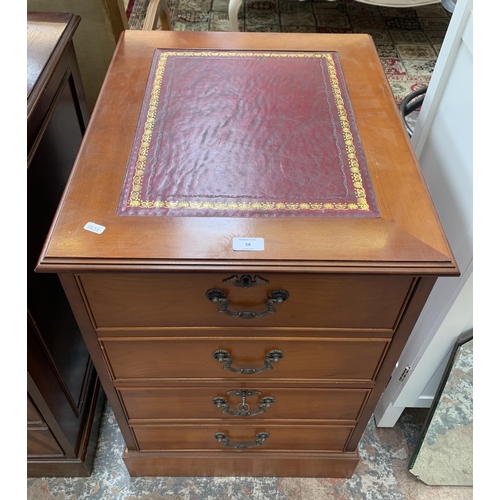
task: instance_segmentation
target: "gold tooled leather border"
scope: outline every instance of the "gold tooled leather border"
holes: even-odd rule
[[[192,51],[166,51],[159,56],[150,99],[134,173],[128,207],[180,209],[194,210],[207,209],[218,211],[232,210],[243,211],[268,211],[277,210],[293,211],[297,210],[304,211],[370,211],[363,182],[349,121],[337,75],[335,64],[332,55],[328,53],[238,52]],[[299,203],[279,202],[224,202],[202,201],[147,201],[140,198],[146,163],[154,126],[165,68],[167,61],[170,56],[195,57],[252,57],[321,58],[325,59],[336,107],[339,117],[346,152],[357,203],[315,203],[303,202]]]

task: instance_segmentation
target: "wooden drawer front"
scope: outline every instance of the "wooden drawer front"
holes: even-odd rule
[[[226,435],[230,444],[238,445],[247,444],[254,445],[257,434],[265,432],[270,436],[259,446],[243,450],[246,453],[253,453],[261,451],[280,450],[304,451],[309,450],[342,451],[353,427],[343,426],[289,425],[285,426],[268,424],[260,425],[247,424],[243,425],[211,424],[198,424],[159,426],[134,426],[133,430],[141,451],[204,450],[225,450],[234,451],[234,448],[225,446],[215,438],[215,433],[222,433]]]
[[[51,430],[27,430],[27,453],[28,457],[39,456],[62,456],[64,455],[62,450],[50,431]]]
[[[216,419],[220,418],[247,421],[251,419],[329,419],[345,420],[354,424],[363,406],[369,390],[359,389],[270,388],[261,389],[257,384],[249,389],[240,388],[236,383],[222,387],[151,388],[125,389],[120,391],[129,419]],[[262,393],[245,396],[245,401],[249,407],[245,410],[257,414],[248,416],[236,416],[226,412],[224,406],[219,407],[213,402],[214,398],[225,398],[229,412],[234,413],[241,409],[243,390],[253,390]],[[267,407],[261,401],[270,397],[275,400]],[[233,394],[235,390],[240,391],[240,395]],[[233,393],[227,394],[230,389]],[[266,410],[260,413],[261,409]]]
[[[43,418],[29,396],[27,396],[27,425],[45,425],[45,422]]]
[[[185,340],[162,338],[153,340],[108,340],[102,342],[113,375],[116,380],[139,379],[218,379],[222,378],[243,380],[249,383],[259,379],[314,379],[370,381],[374,380],[379,364],[388,344],[387,339],[348,339],[295,340],[285,339],[240,340],[228,339],[213,340],[199,339]],[[236,373],[224,368],[227,363],[219,363],[212,354],[219,350],[225,350],[233,361],[231,367],[237,370],[246,369],[260,369],[266,366],[264,361],[270,352],[277,350],[283,352],[283,359],[269,364],[273,368],[259,373],[248,374]]]
[[[94,319],[98,328],[113,327],[218,326],[238,327],[261,326],[349,328],[369,328],[392,329],[401,310],[412,281],[412,277],[402,276],[335,275],[303,275],[281,274],[267,276],[269,283],[247,288],[222,283],[230,274],[172,274],[128,275],[81,275],[80,279]],[[221,289],[229,301],[228,310],[234,312],[251,311],[260,313],[268,310],[266,304],[272,291],[283,289],[291,295],[285,302],[275,305],[276,312],[259,318],[245,319],[218,312],[220,305],[209,301],[205,295],[209,289]]]

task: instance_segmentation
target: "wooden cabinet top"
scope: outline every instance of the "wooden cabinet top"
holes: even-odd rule
[[[263,269],[279,271],[388,273],[444,276],[458,274],[458,270],[435,210],[371,38],[367,35],[244,33],[198,33],[125,31],[119,42],[76,162],[74,170],[40,259],[38,272],[204,270],[242,269],[247,271]],[[130,216],[117,215],[117,210],[154,55],[156,48],[177,50],[192,49],[242,51],[274,51],[337,52],[341,65],[381,217],[371,218]],[[264,238],[264,251],[233,251],[233,238]],[[105,227],[101,235],[83,228],[88,222]]]
[[[69,13],[57,13],[27,12],[27,82],[28,116],[36,101],[51,75],[67,44],[70,40],[80,21],[80,17]]]

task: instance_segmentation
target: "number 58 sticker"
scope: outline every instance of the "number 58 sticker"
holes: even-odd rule
[[[232,247],[234,251],[264,251],[264,238],[233,238],[233,243]]]

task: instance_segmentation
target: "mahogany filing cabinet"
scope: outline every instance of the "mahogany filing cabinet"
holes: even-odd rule
[[[357,445],[437,277],[457,276],[459,272],[435,211],[371,39],[368,35],[338,35],[251,33],[191,33],[126,31],[120,40],[60,206],[40,258],[37,272],[58,273],[126,442],[124,460],[132,476],[245,476],[351,477],[359,460]],[[314,193],[339,187],[329,178],[331,158],[342,165],[341,191],[352,182],[353,201],[336,204],[316,200]],[[328,138],[317,124],[331,119],[336,134],[332,148],[321,149]],[[256,89],[262,80],[272,83],[276,100],[262,99]],[[324,117],[309,96],[329,90]],[[205,190],[207,199],[198,202],[187,199],[191,189]],[[147,179],[144,166],[149,160],[162,181]],[[170,199],[154,198],[155,181],[168,190]],[[269,115],[283,121],[259,136]],[[311,149],[308,134],[312,126],[318,145]],[[249,202],[241,195],[249,182],[253,186]],[[270,187],[261,180],[276,173],[278,180]],[[271,189],[295,202],[277,202]],[[298,77],[294,64],[312,65]],[[287,100],[286,91],[293,86],[299,97]],[[237,192],[229,201],[217,193]],[[328,213],[334,207],[355,213]],[[302,192],[308,192],[306,201],[298,202]],[[188,150],[189,166],[181,165]],[[368,205],[375,210],[365,217]]]

